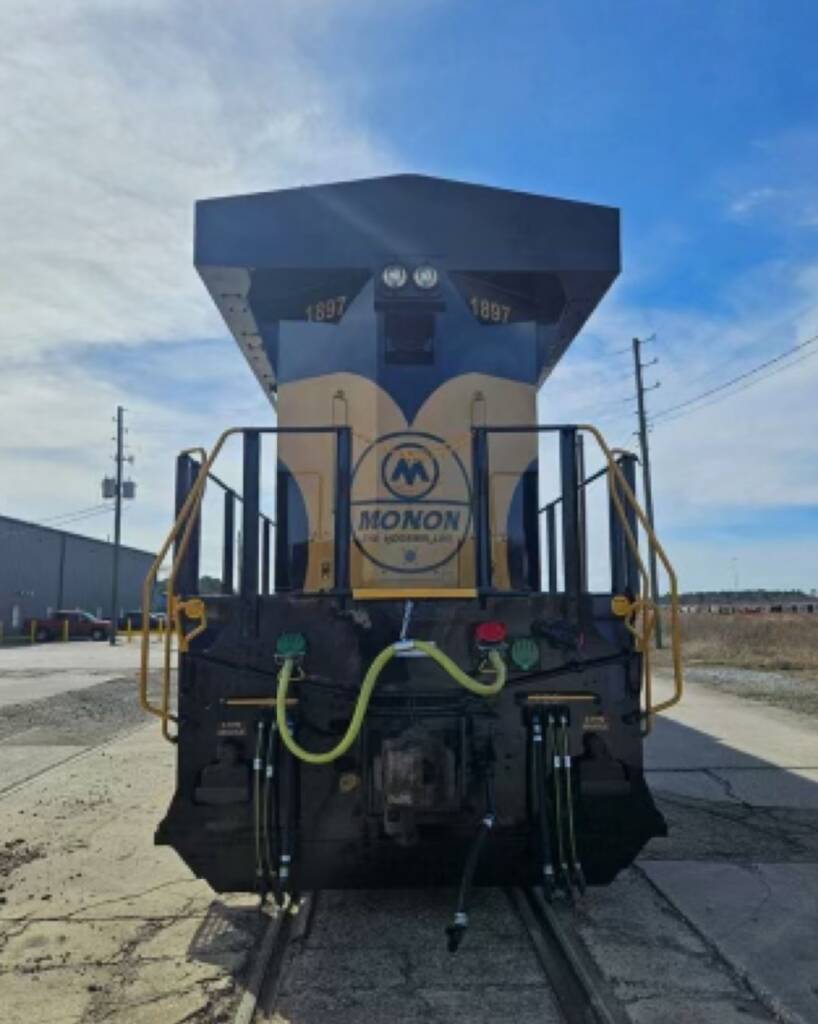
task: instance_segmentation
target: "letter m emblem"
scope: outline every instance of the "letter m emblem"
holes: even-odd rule
[[[407,486],[412,487],[418,479],[423,483],[429,483],[429,477],[423,462],[419,460],[402,457],[397,460],[390,479],[393,483],[402,479]]]

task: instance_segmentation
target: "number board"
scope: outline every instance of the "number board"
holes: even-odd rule
[[[335,270],[311,269],[258,270],[254,272],[249,298],[251,308],[260,323],[280,321],[299,321],[319,324],[338,325],[372,274],[368,270],[352,268]]]
[[[473,316],[479,324],[493,327],[526,322],[555,322],[564,306],[564,296],[558,281],[551,275],[525,271],[487,271],[450,271],[450,278]]]
[[[513,309],[512,305],[484,296],[474,294],[469,297],[469,304],[475,317],[483,323],[490,324],[499,324],[508,323],[512,319]]]
[[[309,303],[305,308],[305,319],[310,322],[337,324],[341,319],[347,306],[347,295],[336,295]]]

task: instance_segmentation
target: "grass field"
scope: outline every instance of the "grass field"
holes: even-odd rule
[[[818,671],[818,615],[791,615],[773,614],[745,615],[691,614],[682,616],[682,639],[685,665],[713,665],[762,670],[802,671]],[[657,654],[658,664],[669,663],[669,653],[665,649]],[[666,624],[665,635],[669,632]]]

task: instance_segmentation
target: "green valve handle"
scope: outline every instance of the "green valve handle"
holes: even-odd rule
[[[510,658],[514,665],[523,671],[527,671],[539,665],[540,655],[538,644],[534,640],[529,637],[522,637],[513,640],[510,651]]]
[[[299,658],[306,654],[307,646],[306,637],[301,633],[285,633],[278,636],[276,643],[276,652],[280,657],[289,658]]]

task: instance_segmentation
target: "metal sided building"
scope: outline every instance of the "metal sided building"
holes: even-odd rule
[[[45,616],[50,609],[79,608],[108,617],[111,592],[113,545],[106,542],[0,515],[0,619],[7,634],[17,632],[26,618]],[[149,552],[123,546],[120,550],[120,575],[119,592],[121,609],[138,608],[141,603],[141,587],[155,555]]]

